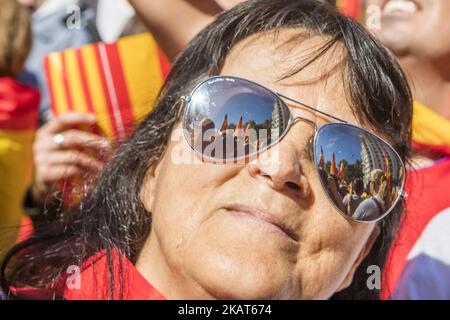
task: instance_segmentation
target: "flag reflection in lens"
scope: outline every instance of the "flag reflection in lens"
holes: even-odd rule
[[[404,167],[398,155],[386,142],[374,135],[360,128],[348,124],[332,123],[321,127],[316,136],[314,144],[315,162],[317,166],[322,184],[326,192],[337,208],[343,213],[354,220],[368,222],[378,220],[388,213],[396,204],[403,189]]]
[[[287,108],[277,96],[268,90],[253,83],[240,79],[222,77],[220,78],[213,78],[199,85],[194,91],[190,98],[184,119],[184,126],[188,140],[192,148],[204,157],[219,160],[230,160],[235,161],[255,154],[259,151],[269,146],[281,136],[288,125],[290,115]]]

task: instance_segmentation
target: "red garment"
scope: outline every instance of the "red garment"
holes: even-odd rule
[[[389,299],[396,289],[400,278],[408,260],[408,255],[415,244],[428,224],[437,214],[450,207],[450,198],[449,194],[450,180],[450,156],[429,167],[413,171],[409,171],[406,182],[405,189],[408,194],[408,198],[406,202],[406,208],[398,234],[390,250],[384,272],[381,299]]]
[[[25,299],[52,299],[55,293],[67,300],[106,300],[110,299],[108,261],[105,250],[87,259],[82,265],[79,273],[75,272],[76,268],[68,268],[68,273],[61,276],[55,290],[48,287],[43,289],[39,289],[27,287],[21,288],[12,288],[13,293]],[[114,287],[114,294],[112,299],[117,300],[165,300],[165,297],[161,294],[144,278],[130,261],[125,257],[119,254],[116,250],[112,250],[111,257],[111,261],[113,261]],[[120,288],[122,284],[122,293]]]
[[[40,97],[40,92],[35,89],[17,82],[14,78],[6,77],[0,77],[0,165],[2,170],[0,170],[0,183],[7,187],[0,192],[0,215],[4,215],[5,219],[1,219],[0,227],[4,227],[3,221],[7,221],[5,225],[12,226],[19,225],[23,214],[23,199],[27,189],[31,183],[32,159],[32,144],[36,128],[37,128]],[[23,221],[24,225],[20,232],[19,239],[24,239],[27,227],[31,225],[31,221]]]
[[[18,131],[27,130],[33,130],[37,128],[37,121],[38,107],[40,99],[40,94],[38,90],[25,85],[21,84],[14,79],[9,77],[0,78],[0,128],[4,130]]]
[[[450,207],[450,121],[422,104],[416,101],[413,110],[413,147],[417,150],[433,151],[443,156],[431,166],[419,169],[409,170],[405,188],[409,195],[406,204],[406,208],[397,235],[390,250],[384,271],[381,299],[448,299],[450,296],[446,289],[443,271],[447,263],[450,252],[446,243],[446,216]]]
[[[29,216],[25,216],[22,220],[22,221],[17,238],[17,243],[19,243],[28,239],[33,233],[34,232],[33,223],[30,217]]]
[[[362,16],[363,8],[363,4],[361,0],[338,0],[336,4],[337,4],[338,9],[345,15],[353,19],[357,20],[361,20]]]

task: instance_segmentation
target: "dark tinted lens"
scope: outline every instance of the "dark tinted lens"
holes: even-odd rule
[[[199,86],[193,93],[188,104],[184,120],[184,127],[186,135],[188,141],[195,150],[202,153],[204,157],[219,160],[234,160],[254,154],[265,147],[270,146],[284,131],[288,124],[290,113],[279,98],[270,91],[258,85],[241,79],[222,77],[209,79]]]
[[[344,124],[328,124],[320,129],[315,140],[315,161],[325,190],[338,209],[346,215],[357,221],[364,221],[368,222],[378,220],[391,210],[396,203],[403,189],[404,167],[399,157],[391,147],[379,138],[359,128]]]

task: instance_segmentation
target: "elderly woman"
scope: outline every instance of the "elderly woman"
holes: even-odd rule
[[[369,297],[375,293],[366,288],[367,265],[382,265],[402,209],[405,160],[409,149],[411,110],[410,92],[401,70],[394,60],[361,26],[339,14],[331,7],[312,0],[260,0],[245,2],[222,14],[196,37],[176,61],[155,109],[140,125],[129,140],[121,145],[77,210],[66,214],[65,219],[50,230],[43,230],[11,250],[2,264],[1,284],[5,292],[23,297],[102,299],[326,299],[340,292],[343,297]],[[375,220],[356,220],[341,210],[320,180],[319,171],[334,174],[336,163],[346,159],[348,180],[364,177],[365,170],[382,169],[383,157],[390,160],[392,204]],[[205,138],[195,130],[205,124],[211,134]]]

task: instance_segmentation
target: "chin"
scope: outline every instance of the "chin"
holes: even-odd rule
[[[241,277],[230,279],[219,277],[205,277],[203,280],[202,287],[207,290],[212,297],[222,300],[276,300],[297,299],[301,298],[299,294],[294,294],[286,283],[278,283],[272,279],[263,277],[258,279],[252,279],[254,275],[246,275],[242,272]]]
[[[208,293],[208,295],[218,299],[254,300],[269,299],[293,299],[298,297],[298,294],[293,294],[294,291],[299,291],[300,289],[295,290],[291,287],[297,281],[293,281],[294,267],[281,261],[274,263],[277,258],[272,256],[271,262],[264,256],[259,257],[257,254],[237,255],[232,252],[217,251],[210,247],[209,249],[201,252],[192,252],[185,261],[187,265],[186,273]]]
[[[386,47],[397,55],[400,55],[406,52],[408,52],[412,44],[407,40],[410,39],[410,35],[401,33],[394,30],[385,31],[381,30],[378,35],[380,40]]]

